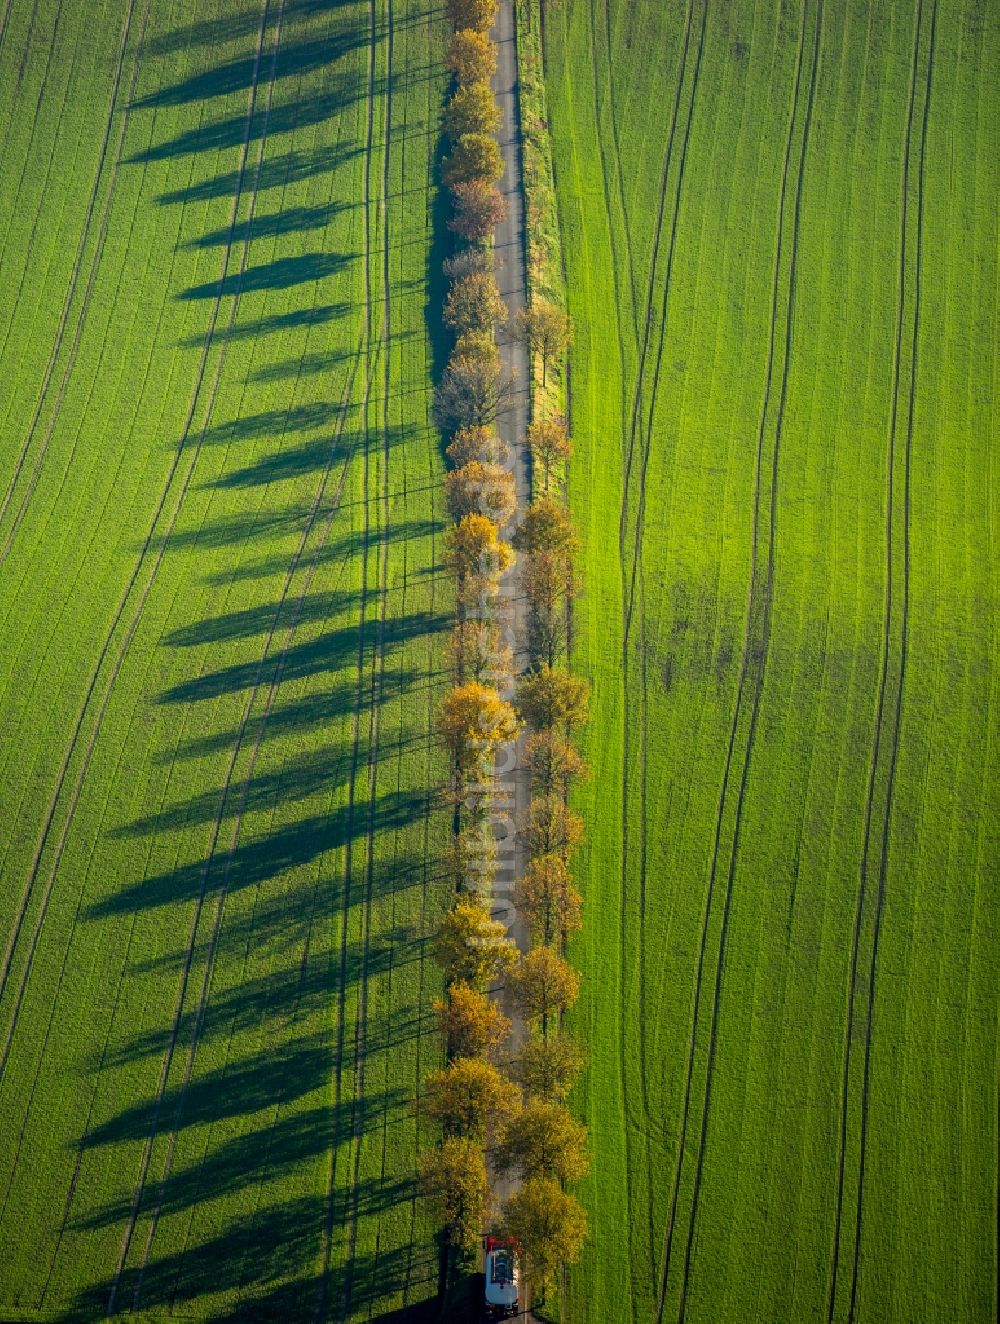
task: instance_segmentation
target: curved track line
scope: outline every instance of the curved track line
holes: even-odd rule
[[[855,998],[864,907],[868,884],[876,793],[883,739],[889,739],[888,764],[884,800],[878,805],[882,818],[872,948],[866,984],[865,1043],[861,1090],[861,1110],[855,1222],[848,1321],[855,1319],[859,1279],[875,990],[906,667],[909,599],[909,544],[912,442],[914,422],[919,325],[923,206],[927,137],[937,11],[936,0],[931,0],[930,33],[918,172],[909,391],[903,461],[904,469],[901,602],[899,606],[899,662],[891,720],[886,712],[894,621],[896,615],[894,557],[895,470],[902,375],[902,355],[908,259],[908,223],[911,156],[923,19],[923,0],[918,0],[903,162],[897,312],[892,411],[888,436],[886,522],[885,538],[887,573],[883,617],[883,642],[875,732],[866,801],[865,826],[851,963],[850,996],[844,1059],[834,1250],[828,1305],[828,1322],[834,1319],[839,1278],[852,1050],[851,1046],[855,1028]]]
[[[26,966],[22,976],[13,1017],[7,1033],[0,1070],[0,1079],[6,1066],[38,939],[75,808],[116,680],[139,623],[197,460],[217,391],[225,357],[225,345],[216,372],[204,424],[161,539],[150,575],[140,595],[114,664],[67,808],[67,815],[36,923]],[[68,769],[117,627],[122,618],[143,563],[152,545],[155,531],[169,494],[200,397],[208,355],[215,333],[221,301],[221,294],[213,308],[180,446],[168,474],[166,483],[132,575],[121,597],[85,696],[59,775],[36,851],[30,878],[25,890],[17,925],[20,929]],[[240,176],[241,184],[247,156],[257,87],[256,76],[251,89],[251,108],[248,113]],[[242,191],[241,187],[236,193],[231,211],[230,233],[223,260],[223,275],[228,266],[236,217]],[[16,938],[9,945],[0,985],[0,996],[8,979]],[[227,335],[234,319],[238,298],[237,294],[230,317]],[[241,273],[246,263],[246,250],[244,246]]]
[[[15,467],[0,504],[0,522],[4,520],[20,476],[47,396],[69,318],[69,312],[76,289],[106,161],[129,35],[137,0],[129,0],[121,37],[106,126],[94,182],[63,308],[34,413],[20,448]],[[49,426],[16,517],[0,554],[0,566],[5,560],[34,488],[58,415],[75,359],[97,271],[100,265],[130,113],[128,105],[123,114],[109,190],[106,198],[100,231],[91,264],[88,282],[78,315],[75,335]],[[130,87],[131,102],[141,61],[142,39],[137,45]],[[149,0],[146,0],[142,29],[143,36],[149,9]]]
[[[707,1128],[724,956],[742,810],[761,694],[769,639],[774,559],[774,539],[778,462],[790,356],[796,281],[797,243],[803,175],[818,63],[823,0],[817,6],[812,72],[799,164],[791,247],[784,355],[773,452],[765,580],[760,583],[761,505],[761,482],[767,421],[770,413],[775,371],[778,305],[780,295],[787,191],[798,111],[806,32],[806,4],[803,0],[792,105],[786,142],[779,201],[767,371],[756,447],[751,558],[752,569],[738,687],[717,813],[711,866],[703,920],[690,1033],[682,1123],[664,1245],[657,1320],[663,1323],[691,1101],[709,923],[718,873],[723,826],[738,734],[750,679],[754,689],[749,727],[738,794],[716,973],[701,1131],[678,1317],[683,1320]],[[760,640],[755,639],[756,613],[761,612]]]

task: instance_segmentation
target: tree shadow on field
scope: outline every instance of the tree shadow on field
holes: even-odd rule
[[[422,344],[399,350],[415,334],[360,316],[362,201],[352,195],[367,143],[368,12],[346,0],[288,0],[265,8],[266,31],[259,49],[261,6],[211,12],[148,42],[133,114],[152,137],[128,162],[165,180],[155,204],[178,213],[174,317],[206,329],[180,346],[202,354],[191,427],[163,440],[185,451],[193,513],[145,543],[180,567],[178,601],[157,645],[151,713],[165,735],[155,777],[108,833],[129,871],[85,900],[82,920],[137,933],[107,1037],[83,1062],[99,1099],[75,1145],[81,1180],[66,1208],[66,1226],[83,1236],[135,1229],[119,1276],[88,1284],[65,1317],[91,1319],[127,1310],[212,1320],[374,1318],[403,1299],[414,1303],[391,1319],[419,1321],[437,1289],[437,1259],[415,1191],[413,1094],[432,1021],[425,927],[434,795],[418,778],[431,757],[426,656],[449,620],[425,591],[407,542],[438,538],[443,524],[404,504],[430,477],[401,458],[427,441],[421,411],[399,406],[405,374],[394,369],[389,400],[380,382],[386,355],[423,364]],[[111,1180],[148,1143],[154,1161]],[[391,286],[395,306],[416,287],[401,276]],[[393,270],[411,260],[396,238]],[[390,128],[394,145],[405,133],[401,111]],[[184,574],[198,594],[184,601]]]

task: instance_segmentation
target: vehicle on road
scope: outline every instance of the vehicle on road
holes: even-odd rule
[[[516,1242],[490,1236],[485,1239],[486,1260],[485,1265],[485,1319],[490,1320],[509,1318],[519,1314],[519,1273]]]

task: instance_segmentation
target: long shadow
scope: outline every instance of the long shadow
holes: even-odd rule
[[[350,663],[357,654],[359,635],[374,638],[375,625],[369,621],[361,632],[357,625],[341,626],[290,647],[282,653],[282,682],[286,682],[339,670]],[[209,700],[255,686],[260,680],[260,660],[252,658],[178,683],[159,696],[158,703],[169,704]],[[388,638],[389,647],[439,631],[447,627],[446,618],[426,612],[416,612],[404,617],[393,618]]]
[[[255,120],[249,131],[250,142],[257,141],[266,132],[268,140],[323,122],[365,99],[367,87],[356,77],[340,76],[338,88],[284,105],[272,107],[265,120]],[[248,135],[245,114],[235,114],[229,118],[205,123],[183,132],[173,139],[148,148],[128,159],[130,164],[139,165],[222,150],[240,148]]]
[[[343,203],[333,202],[315,206],[290,207],[275,213],[264,215],[258,214],[231,227],[225,226],[186,241],[184,246],[190,248],[205,248],[232,244],[241,245],[250,239],[275,238],[294,233],[301,233],[324,228],[347,206]]]
[[[284,290],[299,284],[317,281],[336,274],[357,256],[322,252],[278,258],[262,265],[231,273],[219,280],[204,283],[180,292],[175,296],[181,300],[216,299],[241,293],[266,290]]]
[[[345,302],[304,307],[277,314],[266,315],[246,322],[237,323],[227,331],[227,338],[231,341],[255,340],[262,337],[295,329],[317,326],[346,315],[351,311],[352,305]],[[185,348],[202,348],[204,339],[202,335],[186,338],[178,343]]]
[[[166,635],[164,642],[169,646],[177,648],[197,647],[207,644],[227,643],[239,639],[249,639],[268,634],[274,627],[276,608],[274,603],[269,602],[212,617],[177,628]],[[302,626],[322,621],[355,608],[360,600],[357,591],[327,590],[308,594],[296,601],[294,609],[297,625]]]
[[[229,96],[250,89],[258,75],[258,59],[249,51],[246,55],[213,65],[131,103],[130,110],[154,109]],[[292,42],[282,41],[273,68],[273,82],[305,75],[335,62],[366,43],[366,36],[352,20],[340,25],[340,30],[318,37]]]
[[[277,1032],[290,1030],[293,1021],[329,1006],[334,990],[332,973],[326,968],[309,968],[304,971],[294,963],[213,993],[210,1016],[202,1023],[201,1038],[208,1042],[221,1035],[238,1037],[241,1031],[257,1029],[265,1020]],[[396,1007],[391,1014],[373,1015],[366,1025],[364,1056],[369,1056],[401,1047],[433,1028],[433,1017],[429,1010],[410,1005]],[[139,1032],[118,1045],[88,1059],[91,1070],[97,1070],[102,1063],[111,1070],[164,1054],[170,1043],[171,1027],[162,1025]],[[197,1011],[190,1007],[177,1021],[177,1035],[185,1043],[196,1025]],[[410,959],[408,934],[393,934],[400,947],[403,961]],[[236,949],[231,933],[222,943],[223,949]]]
[[[264,159],[254,177],[255,190],[258,194],[331,172],[339,166],[361,155],[362,147],[332,145],[306,152],[298,149]],[[157,201],[163,206],[178,205],[234,196],[242,190],[244,180],[242,171],[233,169],[160,195]]]
[[[223,488],[264,486],[277,481],[300,478],[306,474],[323,470],[338,459],[343,459],[350,455],[359,443],[363,444],[363,433],[339,431],[333,436],[319,436],[297,446],[287,446],[244,468],[231,470],[214,480],[209,486]],[[405,424],[387,430],[386,443],[389,448],[402,444],[416,433],[414,425]]]
[[[312,815],[286,825],[261,838],[241,842],[234,850],[186,864],[129,884],[87,908],[84,915],[89,921],[187,903],[227,882],[230,891],[246,889],[304,865],[367,834],[367,814],[360,813],[356,807],[343,806],[329,813]],[[395,791],[379,797],[372,812],[374,832],[402,829],[424,816],[425,797]],[[329,905],[338,903],[337,888],[330,886]]]
[[[212,584],[228,584],[270,577],[279,572],[285,561],[279,554],[245,562],[231,572],[207,577],[206,582]],[[386,542],[393,543],[440,534],[445,526],[443,520],[420,519],[389,527],[384,536]],[[316,554],[317,565],[338,563],[355,548],[350,536],[327,542]],[[201,531],[206,538],[222,539],[226,532],[226,525],[220,525]],[[436,572],[433,565],[409,572],[412,578]],[[241,538],[234,536],[229,541],[240,542]],[[273,534],[280,531],[273,527]]]

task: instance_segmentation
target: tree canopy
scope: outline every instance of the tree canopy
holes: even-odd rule
[[[574,1004],[579,993],[581,977],[568,962],[550,947],[543,946],[534,948],[522,957],[509,977],[509,984],[516,1003],[526,1019],[545,1018],[557,1011],[563,1011]]]
[[[512,969],[517,960],[517,949],[507,936],[505,925],[493,919],[478,901],[459,899],[442,920],[434,939],[435,954],[448,980],[464,982],[476,988]]]

